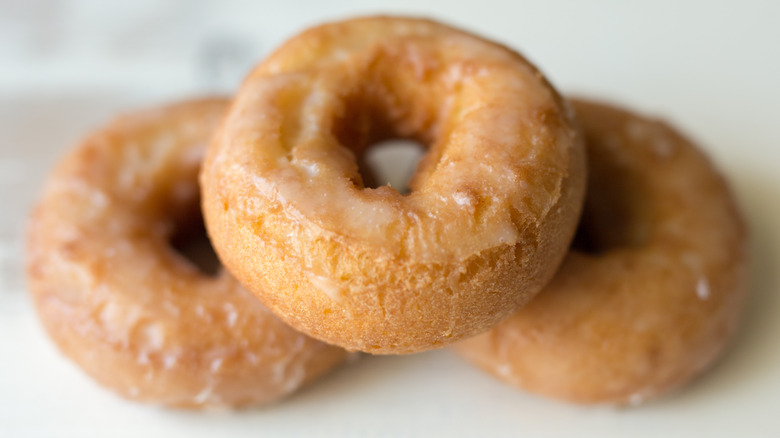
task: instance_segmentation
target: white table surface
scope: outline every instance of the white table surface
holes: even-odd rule
[[[45,436],[103,437],[246,436],[364,437],[369,436],[689,437],[693,436],[780,437],[780,123],[780,1],[717,2],[711,1],[562,1],[532,2],[482,0],[475,2],[400,0],[383,2],[333,1],[278,2],[136,1],[132,2],[0,0],[0,303],[0,437]],[[560,90],[611,99],[668,119],[701,143],[731,180],[751,227],[754,259],[751,296],[745,323],[734,345],[712,371],[677,393],[637,408],[578,407],[539,398],[505,386],[464,364],[446,350],[404,357],[369,357],[343,369],[275,406],[238,412],[182,412],[129,403],[98,387],[60,354],[44,334],[26,292],[22,267],[24,222],[45,174],[60,155],[83,135],[122,110],[200,94],[234,90],[245,70],[288,36],[315,22],[368,12],[406,12],[449,21],[511,45],[536,62]]]

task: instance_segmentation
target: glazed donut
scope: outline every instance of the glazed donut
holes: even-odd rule
[[[555,398],[582,403],[636,404],[677,387],[703,372],[717,358],[736,329],[746,295],[748,260],[745,225],[725,182],[702,153],[692,143],[665,124],[602,104],[577,101],[573,102],[585,134],[589,165],[589,183],[582,222],[574,246],[550,284],[530,303],[489,332],[456,345],[456,350],[465,358],[503,380],[530,391]]]
[[[224,270],[209,277],[171,246],[172,239],[200,221],[197,175],[207,142],[227,108],[227,100],[215,99],[191,102],[123,117],[90,137],[64,159],[51,176],[33,214],[28,235],[28,283],[40,317],[48,333],[63,352],[100,383],[131,399],[180,407],[236,406],[274,401],[344,361],[348,353],[299,334],[281,322]]]
[[[569,246],[584,195],[584,148],[570,111],[541,74],[518,54],[497,44],[432,21],[394,17],[371,17],[326,24],[309,30],[287,42],[248,76],[208,152],[201,178],[205,219],[214,247],[227,267],[287,323],[312,336],[349,349],[377,353],[408,353],[435,348],[487,330],[532,298],[553,274]],[[406,197],[391,187],[365,187],[356,162],[370,145],[392,137],[416,140],[429,148],[410,183],[411,191]]]

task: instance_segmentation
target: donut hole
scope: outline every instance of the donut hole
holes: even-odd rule
[[[358,166],[365,188],[376,188],[382,186],[390,186],[402,194],[409,194],[409,182],[425,152],[423,145],[413,140],[393,139],[376,143],[366,148],[359,161]]]
[[[642,242],[636,240],[633,233],[628,229],[628,225],[632,219],[627,218],[620,209],[605,209],[600,211],[604,213],[610,213],[616,216],[607,219],[606,214],[599,214],[586,208],[577,229],[572,245],[572,249],[582,253],[594,255],[600,255],[621,248],[639,247]]]
[[[622,248],[637,248],[646,245],[650,237],[652,215],[649,209],[650,201],[650,193],[644,181],[628,170],[624,165],[607,155],[594,157],[594,151],[589,151],[591,155],[589,166],[590,179],[584,205],[582,216],[572,243],[572,249],[582,253],[598,255]]]
[[[604,245],[597,241],[590,228],[585,223],[583,219],[579,223],[571,245],[571,249],[581,253],[596,255],[601,254],[607,250]]]
[[[199,208],[192,208],[188,215],[179,219],[175,222],[173,231],[169,240],[170,247],[203,274],[209,277],[216,277],[220,271],[222,266],[211,243],[206,230],[202,214]]]
[[[420,171],[417,166],[423,161],[430,167],[439,151],[428,146],[434,144],[436,129],[439,123],[438,116],[434,111],[420,108],[414,102],[414,93],[401,92],[399,84],[389,85],[394,80],[383,76],[383,69],[379,68],[366,76],[363,85],[343,96],[344,111],[335,118],[332,127],[332,133],[340,145],[350,150],[356,158],[359,177],[352,180],[357,187],[363,189],[375,189],[387,185],[404,195],[409,194],[421,181],[411,181]],[[423,160],[426,155],[434,155],[428,159]]]

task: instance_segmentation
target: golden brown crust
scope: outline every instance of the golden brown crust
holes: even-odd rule
[[[701,373],[717,358],[735,331],[747,291],[748,254],[744,223],[724,180],[696,147],[667,125],[613,107],[577,100],[574,105],[586,136],[590,179],[583,220],[589,252],[573,249],[550,284],[532,302],[491,331],[455,346],[460,354],[497,377],[525,389],[551,397],[582,403],[634,404],[673,389]]]
[[[307,31],[287,42],[249,75],[209,152],[201,178],[204,194],[204,213],[212,240],[225,265],[283,319],[304,333],[347,348],[377,353],[409,353],[442,346],[486,330],[530,299],[546,283],[559,263],[573,233],[584,192],[584,150],[569,111],[538,71],[519,55],[502,46],[428,20],[393,17],[371,17],[323,25]],[[364,188],[355,160],[369,144],[391,137],[413,138],[430,147],[412,182],[412,191],[407,197],[388,187]]]
[[[236,406],[274,401],[343,361],[347,352],[304,336],[286,326],[225,272],[209,278],[171,248],[169,241],[175,228],[190,215],[198,218],[199,194],[197,175],[205,146],[227,108],[227,100],[213,98],[125,116],[88,138],[56,167],[32,216],[28,236],[28,284],[43,324],[60,349],[97,381],[130,399],[181,407]]]

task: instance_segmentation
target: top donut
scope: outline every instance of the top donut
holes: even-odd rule
[[[201,174],[204,214],[214,246],[224,264],[286,322],[309,335],[346,348],[375,353],[409,353],[438,347],[487,330],[531,299],[550,278],[564,255],[574,231],[582,204],[585,176],[583,143],[571,111],[539,71],[519,54],[499,44],[429,20],[395,17],[368,17],[332,23],[312,28],[288,41],[248,75],[210,148]],[[410,183],[411,192],[404,196],[391,187],[365,188],[356,160],[373,143],[392,138],[414,139],[428,148]]]

